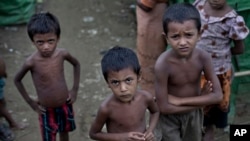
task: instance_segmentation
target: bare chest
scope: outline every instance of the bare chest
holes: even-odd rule
[[[203,68],[203,66],[198,63],[185,63],[181,64],[176,64],[172,65],[169,77],[169,84],[176,85],[184,85],[188,83],[197,83],[197,81],[199,81]]]
[[[109,122],[107,124],[110,129],[117,130],[137,130],[141,128],[144,128],[145,120],[145,116],[146,108],[147,108],[144,104],[140,103],[133,106],[122,106],[114,108],[114,110],[112,110],[109,118]]]
[[[40,80],[43,81],[49,80],[51,79],[55,79],[59,77],[63,77],[64,70],[63,61],[58,59],[53,60],[51,59],[52,60],[41,61],[37,61],[37,62],[34,66],[31,72],[32,72],[32,74],[35,78]]]

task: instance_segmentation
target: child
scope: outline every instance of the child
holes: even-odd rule
[[[60,26],[58,21],[56,17],[52,14],[48,12],[44,13],[39,13],[32,16],[27,26],[28,35],[35,46],[36,46],[37,50],[27,58],[20,70],[17,73],[15,77],[15,82],[16,86],[26,102],[31,106],[31,108],[39,114],[39,119],[42,137],[43,141],[56,141],[56,133],[59,132],[60,137],[60,141],[69,141],[68,131],[72,131],[76,128],[75,126],[73,109],[72,104],[75,102],[79,85],[80,71],[80,65],[77,59],[72,56],[69,52],[64,49],[57,48],[57,44],[59,40],[60,36]],[[32,76],[33,82],[35,86],[38,99],[36,100],[32,99],[27,92],[22,82],[23,77],[30,71]],[[73,88],[70,90],[68,90],[64,75],[64,68],[63,64],[65,60],[72,64],[74,71],[74,79]]]
[[[206,127],[204,139],[210,141],[214,141],[214,125],[218,128],[225,128],[227,125],[227,117],[229,109],[230,94],[232,73],[232,69],[231,56],[234,55],[243,53],[244,48],[244,44],[243,39],[248,35],[249,31],[245,24],[244,19],[240,16],[227,4],[226,0],[216,0],[218,1],[210,0],[195,0],[194,4],[200,13],[202,25],[201,31],[202,31],[201,37],[197,44],[197,48],[200,48],[208,52],[212,58],[214,70],[220,82],[222,88],[223,96],[223,100],[219,104],[210,106],[205,108],[204,125]],[[232,41],[234,45],[231,49]],[[202,82],[206,79],[202,78]]]
[[[220,102],[222,98],[221,89],[219,83],[212,66],[211,58],[208,53],[207,53],[201,49],[195,48],[197,42],[200,36],[200,29],[201,25],[199,12],[197,10],[193,5],[186,3],[180,3],[172,5],[165,11],[163,21],[164,35],[167,42],[172,48],[161,54],[157,61],[155,66],[156,82],[156,98],[160,111],[159,128],[162,129],[161,134],[157,135],[158,140],[181,141],[201,141],[202,133],[203,118],[202,107],[206,105],[215,104]],[[203,92],[200,88],[200,78],[203,72],[208,81]]]
[[[104,100],[99,109],[96,118],[92,124],[89,134],[91,138],[95,140],[122,141],[124,140],[153,141],[154,139],[153,131],[155,127],[158,120],[159,114],[157,105],[152,95],[145,91],[137,89],[137,85],[140,78],[140,68],[138,60],[136,54],[130,49],[117,46],[108,51],[103,58],[101,62],[102,70],[105,79],[107,83],[109,88],[112,90],[113,94],[109,96]],[[147,108],[150,113],[149,126],[147,129],[146,125],[146,119],[145,115]],[[108,132],[107,133],[103,132],[102,129],[105,124]]]
[[[17,123],[13,118],[9,112],[6,107],[6,102],[4,96],[4,92],[5,80],[7,77],[6,66],[4,61],[3,58],[0,57],[0,116],[2,116],[6,119],[8,123],[10,128],[13,129],[18,129],[22,130],[22,129],[26,128],[27,125],[22,123],[20,124]]]

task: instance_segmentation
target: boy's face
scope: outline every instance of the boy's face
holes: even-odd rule
[[[119,101],[124,102],[129,102],[133,99],[137,89],[138,79],[139,81],[139,76],[130,68],[125,68],[127,69],[123,69],[117,72],[113,71],[110,71],[108,74],[107,81],[109,88],[111,88],[112,91],[114,95]]]
[[[200,35],[199,31],[198,31],[194,20],[187,20],[182,23],[174,22],[170,22],[168,25],[168,31],[167,35],[165,35],[167,42],[179,56],[184,57],[188,57],[192,52],[196,45],[196,43],[198,40],[200,36]]]
[[[58,38],[55,33],[47,33],[43,34],[35,34],[33,38],[33,42],[34,44],[37,48],[40,53],[43,57],[49,57],[53,55],[51,54],[53,54],[56,47],[59,39]]]

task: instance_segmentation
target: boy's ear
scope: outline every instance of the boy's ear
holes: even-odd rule
[[[141,70],[138,76],[138,82],[140,82],[142,78],[142,77],[141,73],[142,74]]]
[[[200,39],[202,32],[202,31],[201,29],[198,33],[198,39]]]
[[[33,45],[36,47],[35,41],[32,41]]]
[[[167,44],[168,42],[168,40],[166,35],[163,31],[162,33],[162,36],[166,42]]]
[[[109,84],[107,82],[107,87],[110,88],[111,88]]]

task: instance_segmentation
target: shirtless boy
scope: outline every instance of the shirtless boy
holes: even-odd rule
[[[163,21],[164,35],[168,44],[172,47],[163,53],[158,59],[155,66],[156,82],[156,99],[160,110],[159,127],[162,131],[157,140],[182,141],[201,141],[203,120],[202,107],[208,105],[218,103],[222,100],[222,95],[220,85],[213,68],[210,55],[204,51],[195,47],[200,35],[200,31],[201,25],[199,12],[197,10],[193,5],[185,3],[178,3],[171,6],[165,11]],[[207,80],[209,80],[206,84],[209,90],[203,91],[200,88],[200,80],[203,73]]]
[[[90,137],[95,140],[108,141],[126,141],[130,140],[143,141],[153,141],[154,139],[153,131],[155,127],[158,120],[159,114],[157,105],[152,95],[145,91],[137,89],[138,82],[140,78],[140,68],[138,60],[136,54],[130,49],[116,46],[108,51],[103,58],[101,62],[102,69],[103,75],[107,83],[113,94],[109,95],[103,102],[99,108],[97,115],[93,123],[89,132]],[[148,109],[149,111],[149,126],[147,127],[145,114]],[[101,131],[104,125],[106,124],[107,132]]]
[[[14,80],[17,88],[25,100],[31,107],[35,111],[39,114],[39,119],[42,137],[44,141],[56,141],[56,135],[58,131],[60,136],[60,141],[69,141],[68,131],[72,131],[76,128],[75,126],[73,108],[71,104],[75,102],[79,85],[80,73],[80,65],[77,59],[75,58],[67,51],[65,49],[57,48],[57,44],[59,40],[60,36],[60,27],[59,23],[57,19],[52,13],[47,12],[43,13],[34,14],[31,18],[28,24],[27,28],[28,34],[32,42],[36,46],[37,50],[28,57],[21,68],[17,73]],[[23,79],[27,72],[31,73],[32,78],[36,91],[38,98],[37,100],[32,99],[27,92],[22,82],[22,78]],[[64,61],[68,61],[73,66],[74,76],[73,88],[70,90],[68,90],[66,82],[64,75]]]

